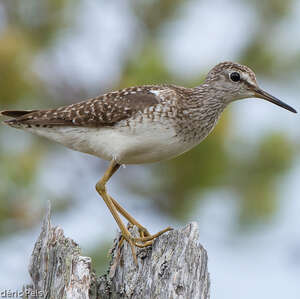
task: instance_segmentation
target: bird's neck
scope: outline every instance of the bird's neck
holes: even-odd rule
[[[215,112],[217,116],[218,115],[224,110],[228,103],[224,97],[224,93],[220,92],[215,91],[217,90],[212,89],[210,85],[205,83],[201,85],[194,88],[193,87],[193,92],[192,101],[196,103],[198,103],[200,109],[203,110],[211,110],[211,112]]]
[[[220,99],[210,94],[209,89],[205,86],[201,86],[196,88],[190,89],[186,95],[186,101],[183,101],[182,113],[185,120],[183,129],[185,137],[190,143],[190,141],[198,143],[206,137],[211,131],[215,126],[222,112],[226,106],[224,102]]]

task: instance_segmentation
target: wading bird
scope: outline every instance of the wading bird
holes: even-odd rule
[[[96,185],[96,189],[103,199],[120,228],[122,235],[119,245],[125,240],[130,244],[133,256],[136,263],[135,246],[144,247],[152,244],[154,239],[171,228],[167,228],[153,235],[130,215],[120,204],[107,193],[106,183],[119,168],[123,164],[139,164],[155,162],[173,158],[184,153],[199,144],[212,131],[225,107],[230,103],[237,100],[254,97],[264,99],[290,111],[296,113],[296,110],[263,90],[258,86],[254,72],[248,67],[233,62],[224,62],[215,66],[208,74],[203,84],[193,88],[188,88],[172,85],[147,85],[127,88],[117,91],[107,93],[79,103],[49,110],[13,111],[2,111],[1,114],[13,118],[4,122],[9,126],[24,130],[47,138],[62,144],[72,149],[99,157],[110,162],[109,166],[104,175]],[[134,238],[122,221],[119,214],[123,215],[132,225],[137,225],[141,237]]]

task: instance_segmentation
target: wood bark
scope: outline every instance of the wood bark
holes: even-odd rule
[[[135,299],[146,298],[169,299],[173,298],[192,299],[209,299],[210,282],[207,266],[207,254],[204,248],[198,242],[199,236],[197,224],[193,222],[178,230],[174,230],[164,234],[157,239],[152,246],[137,250],[138,265],[136,266],[133,260],[130,248],[126,242],[119,250],[117,245],[121,235],[116,236],[111,253],[111,264],[106,274],[98,278],[92,268],[91,258],[82,256],[79,246],[72,240],[64,236],[63,230],[59,227],[52,227],[50,220],[50,203],[42,227],[41,232],[35,245],[32,254],[29,267],[29,272],[33,283],[23,287],[24,294],[22,298],[75,298],[104,299],[125,298]],[[137,228],[132,228],[132,233],[137,235]]]

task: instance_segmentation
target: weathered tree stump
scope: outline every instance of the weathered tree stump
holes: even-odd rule
[[[130,248],[126,241],[120,250],[116,247],[120,236],[115,239],[114,246],[111,252],[112,259],[107,274],[97,278],[92,268],[91,258],[82,256],[78,245],[72,240],[64,236],[63,230],[59,227],[52,227],[50,221],[50,204],[42,226],[42,230],[33,250],[29,267],[32,284],[24,287],[24,298],[88,298],[92,299],[133,298],[149,298],[169,299],[173,298],[192,299],[208,299],[210,283],[207,267],[207,254],[205,250],[198,242],[199,235],[196,223],[192,223],[179,230],[174,230],[164,234],[157,239],[151,247],[137,250],[138,266],[134,264]],[[135,227],[132,233],[137,233]]]

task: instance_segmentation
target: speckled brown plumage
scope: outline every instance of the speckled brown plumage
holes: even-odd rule
[[[143,111],[146,107],[154,106],[159,103],[159,98],[149,92],[150,88],[155,89],[155,86],[144,86],[142,87],[136,87],[126,88],[121,90],[108,93],[95,98],[71,105],[49,110],[24,111],[24,115],[21,111],[8,112],[4,111],[2,114],[16,117],[16,119],[8,121],[8,125],[15,123],[20,125],[57,126],[63,125],[72,126],[101,127],[102,126],[112,126],[122,120],[130,118],[139,111]]]

